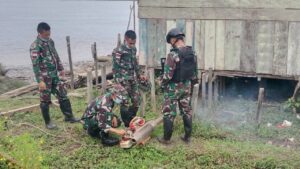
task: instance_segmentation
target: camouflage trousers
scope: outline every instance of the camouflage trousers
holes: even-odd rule
[[[52,75],[54,76],[47,75],[49,76],[44,76],[43,79],[46,85],[46,90],[40,92],[40,101],[43,102],[51,102],[51,94],[55,95],[58,100],[66,100],[68,99],[67,94],[66,86],[65,86],[64,82],[61,81],[57,75]]]
[[[170,83],[166,85],[164,93],[164,100],[162,112],[164,116],[164,118],[168,118],[172,120],[176,117],[177,113],[176,108],[177,110],[177,105],[179,106],[180,114],[182,115],[186,115],[190,118],[192,117],[191,102],[191,96],[190,98],[191,92],[191,86],[190,81],[185,81],[187,82],[182,82],[178,83],[170,82]]]
[[[119,83],[125,88],[128,93],[128,98],[129,98],[131,102],[131,106],[137,108],[138,108],[141,102],[141,97],[138,87],[138,82],[135,80],[126,80],[128,81],[123,81]],[[122,104],[122,106],[128,106],[128,104]],[[124,103],[129,103],[129,100],[126,102]]]

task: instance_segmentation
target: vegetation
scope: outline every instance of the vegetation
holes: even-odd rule
[[[113,147],[103,147],[97,139],[90,138],[82,128],[82,124],[71,124],[63,122],[63,117],[58,108],[51,108],[51,115],[53,120],[59,127],[59,129],[52,131],[45,130],[42,118],[38,109],[31,112],[22,113],[18,113],[11,117],[0,117],[0,168],[17,168],[20,166],[24,168],[224,168],[254,168],[258,169],[293,168],[299,168],[300,164],[300,158],[299,145],[300,135],[299,130],[300,124],[300,120],[294,118],[294,114],[287,110],[283,110],[281,105],[278,104],[274,107],[264,107],[262,121],[260,128],[252,122],[233,125],[227,125],[223,118],[213,119],[200,117],[200,121],[194,121],[193,136],[192,142],[188,145],[184,144],[179,138],[183,131],[183,125],[180,116],[176,118],[172,145],[168,146],[160,145],[154,137],[161,136],[163,132],[162,125],[156,128],[152,135],[152,139],[144,146],[136,146],[127,150],[121,149],[117,146]],[[26,96],[22,98],[18,98],[6,100],[0,100],[0,112],[14,108],[39,102],[38,97]],[[255,102],[247,101],[238,101],[232,100],[230,105],[238,105],[244,108],[240,116],[233,116],[235,120],[242,119],[253,113],[251,107],[255,106]],[[86,107],[85,98],[75,98],[71,98],[74,111],[77,117],[81,116]],[[289,128],[277,128],[276,124],[286,119],[293,122],[293,126]],[[150,103],[146,108],[147,112],[145,118],[149,120],[158,116],[158,114],[151,111]],[[295,137],[295,140],[289,147],[284,145],[290,137]],[[226,106],[226,110],[231,108],[225,101],[218,103],[218,107]],[[273,124],[270,128],[266,125],[268,122]],[[275,144],[268,144],[270,140]],[[248,109],[251,113],[245,113]],[[231,116],[226,116],[226,118],[231,118]],[[80,90],[76,92],[84,92]],[[158,100],[162,100],[161,96]]]

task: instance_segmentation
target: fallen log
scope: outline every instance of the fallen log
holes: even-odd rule
[[[22,112],[26,112],[31,111],[37,108],[39,108],[40,104],[36,104],[28,106],[15,109],[4,112],[0,112],[0,116],[10,116],[14,114],[15,113]],[[53,100],[51,105],[53,105],[59,107],[58,101],[57,100]]]
[[[38,89],[38,85],[36,84],[32,84],[30,85],[29,85],[13,90],[0,95],[0,98],[11,98],[19,96],[33,91]]]

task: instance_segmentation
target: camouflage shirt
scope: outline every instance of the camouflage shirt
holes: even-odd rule
[[[114,50],[112,54],[113,58],[113,68],[114,80],[119,83],[122,81],[132,80],[136,80],[140,75],[140,69],[137,61],[136,54],[137,51],[136,48],[132,48],[132,49],[129,48],[124,44],[119,47],[115,49]]]
[[[86,124],[84,125],[88,125],[87,123],[91,124],[91,121],[101,129],[104,130],[111,128],[112,124],[112,115],[113,117],[112,109],[114,105],[114,103],[111,97],[113,95],[112,94],[108,92],[102,96],[97,98],[89,104],[82,118],[82,120],[84,120]]]
[[[179,50],[174,50],[172,48],[166,59],[164,69],[164,73],[162,79],[162,84],[165,85],[169,83],[172,79],[175,72],[176,66],[176,62],[177,64],[180,60],[180,58],[178,53],[177,51]],[[197,75],[198,73],[196,68],[195,70],[195,77],[194,75],[193,79],[197,79]]]
[[[64,69],[55,47],[54,42],[52,39],[46,40],[42,39],[38,36],[37,38],[32,44],[30,48],[30,55],[32,62],[33,66],[33,70],[35,74],[36,80],[38,82],[43,81],[44,77],[53,76],[57,75],[57,71],[61,71]]]

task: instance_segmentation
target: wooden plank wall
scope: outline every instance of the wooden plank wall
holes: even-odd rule
[[[267,0],[263,1],[255,0],[230,0],[226,1],[220,0],[191,0],[187,1],[175,0],[139,0],[140,29],[141,63],[152,64],[148,60],[153,58],[154,66],[159,66],[161,57],[165,57],[170,49],[170,45],[165,42],[165,35],[171,28],[178,27],[186,34],[186,41],[187,45],[193,46],[198,58],[198,68],[207,70],[210,68],[218,70],[241,71],[262,74],[280,75],[281,76],[300,75],[300,34],[300,9],[300,1],[294,0],[279,0],[275,1]]]

